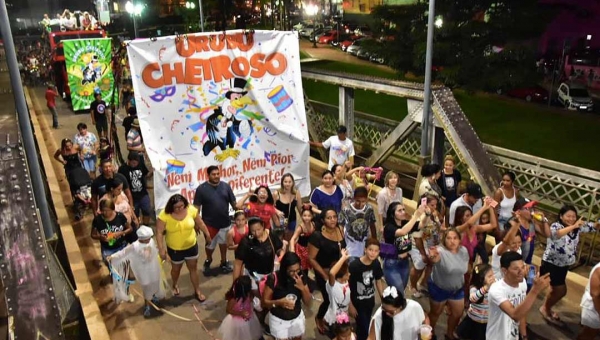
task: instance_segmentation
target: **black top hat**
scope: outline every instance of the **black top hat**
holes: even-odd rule
[[[246,80],[242,78],[234,78],[230,80],[230,87],[229,91],[226,92],[225,97],[228,99],[230,99],[231,94],[236,93],[241,94],[242,96],[248,93],[249,92],[244,90],[247,84]]]

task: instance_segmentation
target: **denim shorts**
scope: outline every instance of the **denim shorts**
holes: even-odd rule
[[[87,157],[83,159],[83,165],[85,169],[89,172],[95,172],[96,170],[96,166],[97,158],[94,154],[93,156]]]
[[[443,289],[439,287],[430,279],[428,281],[428,289],[431,300],[438,303],[444,302],[448,300],[464,300],[464,289],[462,288],[452,291],[448,291]]]
[[[150,198],[148,194],[146,194],[146,195],[139,199],[134,199],[134,211],[137,216],[140,216],[140,210],[142,214],[144,216],[150,216],[152,211],[151,205],[150,202]]]

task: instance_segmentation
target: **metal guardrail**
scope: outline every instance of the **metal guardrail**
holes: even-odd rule
[[[600,206],[600,172],[582,168],[514,151],[491,145],[483,144],[495,167],[499,173],[509,170],[516,174],[516,185],[524,196],[539,201],[545,210],[556,214],[565,202],[576,206],[581,215],[591,220],[598,217]],[[398,122],[368,114],[360,111],[355,111],[355,136],[353,140],[356,146],[357,153],[368,154],[375,148],[377,148],[390,132],[394,129]],[[321,141],[335,133],[338,123],[338,106],[315,101],[310,101],[315,113],[307,118],[309,123],[322,128],[317,131]],[[395,147],[388,160],[394,163],[401,163],[418,171],[418,157],[420,153],[420,127],[417,127],[409,137]],[[582,236],[580,254],[587,263],[600,262],[596,258],[596,233]],[[458,160],[457,167],[464,175],[468,173],[466,164]],[[452,146],[447,140],[444,146],[448,154],[454,153]]]

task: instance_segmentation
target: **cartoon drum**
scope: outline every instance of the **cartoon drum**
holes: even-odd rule
[[[167,174],[171,173],[182,174],[185,167],[185,163],[179,160],[174,159],[170,159],[168,160],[167,161],[167,167],[166,172]]]
[[[278,113],[282,112],[292,105],[293,101],[291,97],[287,93],[283,85],[278,85],[272,90],[268,93],[267,97],[275,107]]]

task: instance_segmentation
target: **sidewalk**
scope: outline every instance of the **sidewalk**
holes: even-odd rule
[[[137,294],[134,303],[124,303],[117,306],[112,300],[112,287],[108,278],[108,271],[100,262],[99,244],[90,238],[91,211],[82,220],[76,223],[71,215],[71,222],[84,258],[86,270],[92,282],[95,298],[100,306],[101,312],[112,339],[213,339],[221,321],[226,316],[224,296],[232,281],[231,274],[207,277],[200,275],[202,291],[209,299],[202,306],[194,300],[187,270],[183,269],[179,284],[182,296],[169,298],[162,304],[169,313],[150,319],[144,319],[142,315],[143,301]],[[581,296],[574,288],[567,297],[571,300],[562,302],[557,309],[567,326],[564,330],[549,326],[541,317],[537,310],[542,302],[542,296],[538,297],[535,305],[528,317],[530,332],[540,335],[539,339],[558,340],[574,339],[579,329],[579,300]],[[53,141],[45,144],[59,145],[62,138],[72,138],[76,132],[76,125],[80,122],[86,123],[91,131],[95,132],[89,113],[81,114],[74,114],[63,101],[58,101],[58,108],[60,129],[53,130]],[[314,318],[320,302],[314,300],[312,307],[305,310],[306,318],[306,333],[303,339],[327,339],[316,332]],[[44,88],[30,89],[33,106],[41,113],[40,118],[51,124],[51,116],[45,107]],[[64,171],[59,163],[55,162],[56,179],[61,187],[65,197],[65,202],[70,202],[68,185],[64,179]],[[436,333],[441,340],[445,331],[446,315],[442,314],[436,328]],[[126,156],[126,150],[123,130],[119,122],[117,126],[122,150]],[[425,312],[429,310],[428,298],[421,298],[416,300],[423,305]],[[134,294],[142,292],[138,285],[133,285]],[[213,267],[219,263],[220,257],[216,252]],[[203,263],[205,256],[201,250],[199,263]],[[227,256],[229,260],[233,260],[233,252],[229,251]],[[313,186],[318,183],[318,179],[312,178]],[[315,296],[319,298],[321,293],[315,292]],[[52,154],[56,149],[48,149]],[[203,245],[203,240],[198,241]]]

